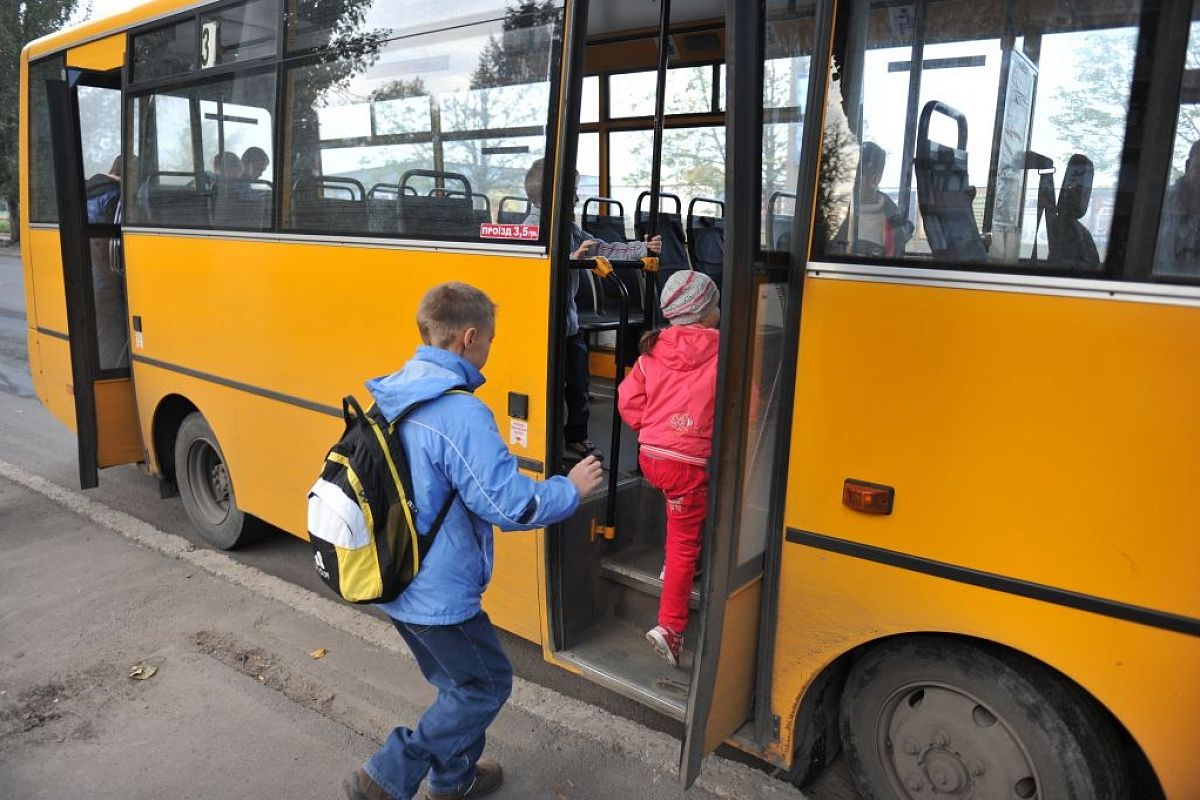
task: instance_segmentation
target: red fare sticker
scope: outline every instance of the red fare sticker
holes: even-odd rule
[[[515,224],[481,223],[479,234],[481,238],[498,239],[512,239],[526,241],[536,241],[539,237],[540,230],[538,225]]]

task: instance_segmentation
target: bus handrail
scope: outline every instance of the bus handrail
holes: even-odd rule
[[[611,461],[609,465],[608,493],[606,499],[604,524],[601,529],[605,539],[615,538],[617,488],[619,477],[621,422],[617,400],[617,390],[624,376],[629,322],[630,304],[628,292],[623,282],[616,277],[615,269],[643,269],[644,265],[642,261],[610,261],[602,256],[586,259],[571,259],[569,269],[592,270],[603,280],[608,280],[616,288],[620,302],[619,320],[616,335],[616,367],[614,377],[614,387],[610,444]]]

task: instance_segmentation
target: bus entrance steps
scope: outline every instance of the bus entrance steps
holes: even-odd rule
[[[653,623],[643,627],[627,620],[610,618],[592,626],[576,645],[558,654],[561,658],[585,669],[592,678],[612,691],[645,704],[671,718],[682,721],[685,715],[695,644],[690,631],[685,637],[680,666],[671,668],[645,639],[645,632]]]
[[[655,598],[661,597],[662,581],[659,576],[663,566],[664,553],[661,547],[652,547],[645,545],[632,545],[600,560],[600,569],[601,577]],[[699,589],[694,584],[689,599],[689,607],[693,610],[699,610]]]

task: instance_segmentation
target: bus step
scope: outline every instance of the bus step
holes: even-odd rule
[[[640,593],[654,597],[661,597],[662,583],[659,574],[663,567],[663,549],[641,545],[631,545],[601,560],[600,575],[609,580],[635,590]],[[697,587],[694,583],[689,598],[689,606],[693,611],[699,608],[700,595]]]

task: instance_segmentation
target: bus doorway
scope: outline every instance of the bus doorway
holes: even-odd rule
[[[65,292],[81,488],[96,487],[100,468],[145,460],[137,418],[130,367],[130,347],[120,228],[123,179],[132,172],[121,156],[121,96],[119,72],[101,72],[73,68],[70,56],[64,79],[47,81]]]
[[[808,237],[805,211],[793,199],[804,194],[802,152],[815,9],[774,2],[766,14],[740,3],[667,2],[648,10],[631,3],[598,6],[567,33],[587,42],[569,50],[567,115],[578,114],[577,131],[565,126],[558,169],[559,244],[554,251],[561,296],[568,268],[584,276],[575,299],[582,329],[596,320],[590,346],[592,396],[590,438],[606,450],[607,490],[585,500],[576,516],[547,538],[550,624],[549,658],[685,724],[688,740],[682,776],[690,786],[706,753],[731,737],[748,750],[763,752],[771,726],[753,724],[769,707],[769,689],[759,668],[760,631],[772,601],[764,582],[770,531],[776,528],[777,447],[787,408],[799,295],[791,283],[803,266],[793,254]],[[720,352],[714,445],[708,466],[709,498],[700,567],[689,597],[690,612],[679,665],[669,665],[645,639],[656,622],[664,583],[665,507],[663,496],[639,470],[636,435],[613,410],[621,377],[636,364],[639,334],[663,326],[658,297],[666,276],[681,270],[704,271],[721,286]],[[569,260],[571,215],[588,238],[611,242],[663,237],[659,258],[613,262],[611,274],[587,260]]]

